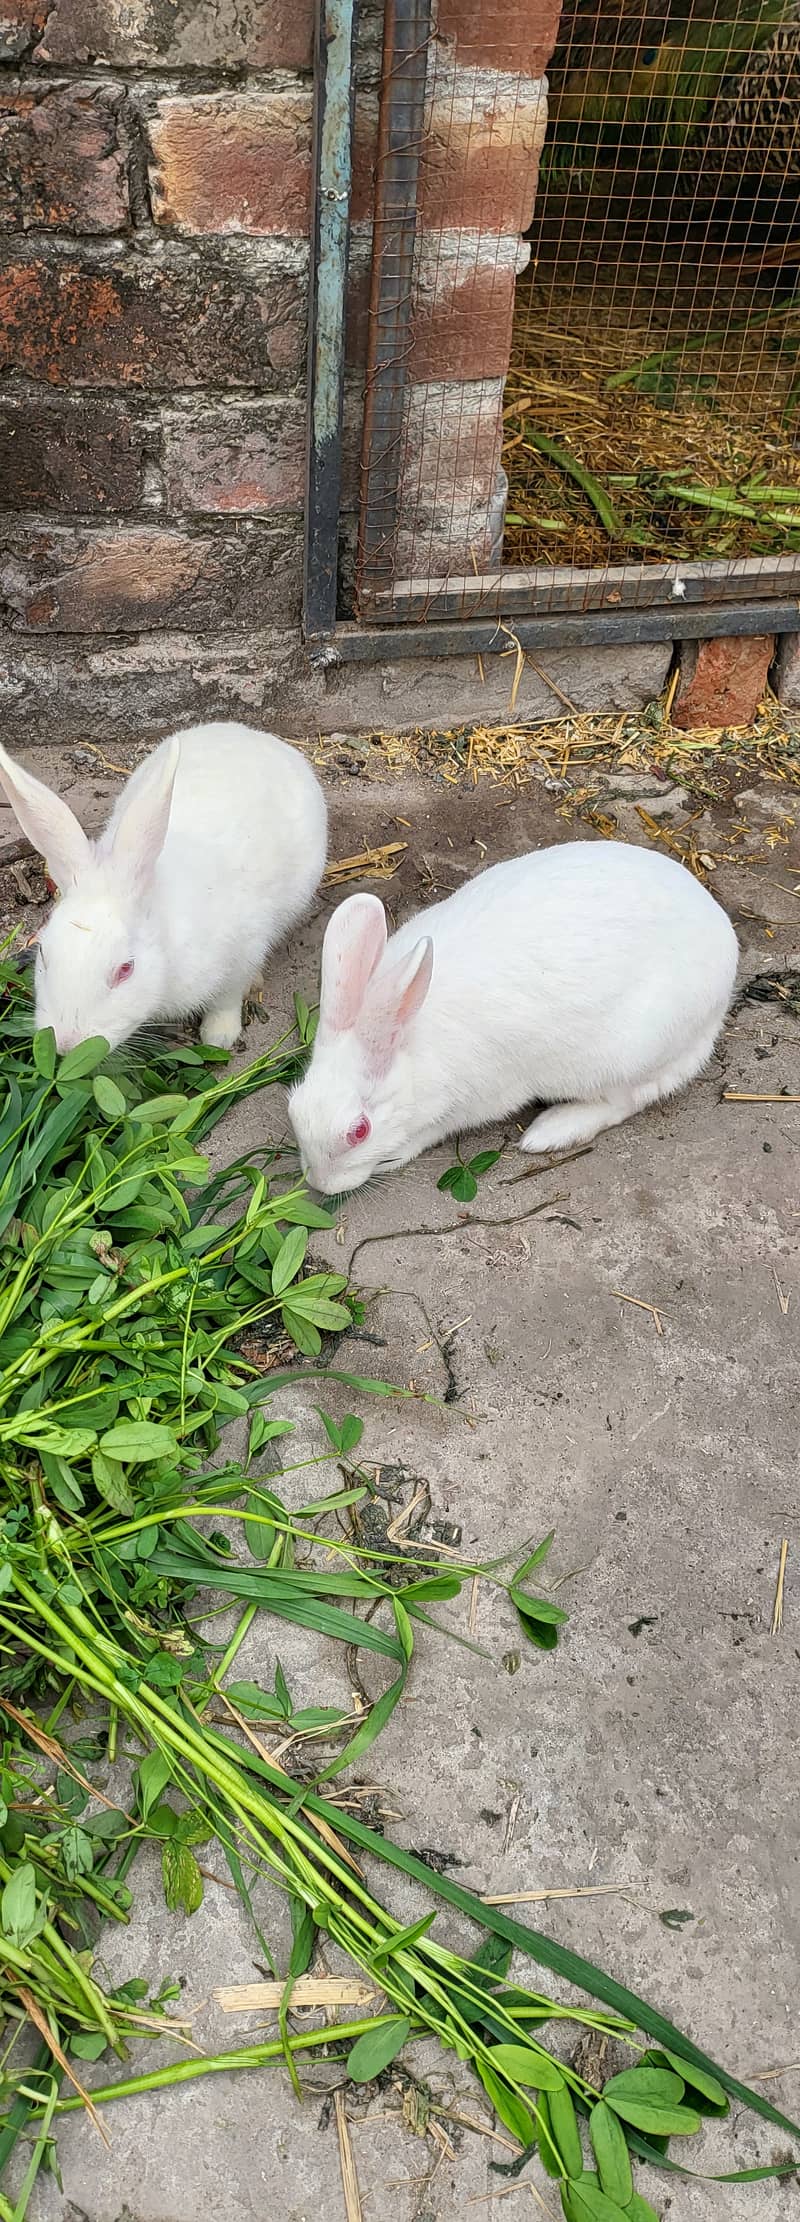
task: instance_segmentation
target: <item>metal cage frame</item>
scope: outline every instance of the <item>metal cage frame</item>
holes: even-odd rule
[[[800,631],[800,556],[621,565],[578,571],[569,566],[514,568],[467,578],[385,580],[397,519],[399,452],[408,358],[419,150],[423,130],[430,0],[385,0],[383,65],[378,130],[371,285],[361,460],[359,621],[340,621],[337,598],[342,467],[342,432],[357,0],[318,0],[316,59],[304,633],[311,655],[344,662],[507,652],[511,632],[524,650]],[[364,494],[379,489],[380,528]]]

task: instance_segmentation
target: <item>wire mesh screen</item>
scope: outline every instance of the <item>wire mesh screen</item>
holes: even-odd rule
[[[401,367],[394,421],[394,509],[371,544],[378,559],[361,590],[394,616],[475,609],[498,592],[501,565],[515,570],[517,605],[542,610],[621,602],[637,606],[683,590],[675,566],[686,572],[692,597],[758,596],[800,581],[800,0],[663,2],[659,9],[580,0],[561,16],[548,66],[549,101],[531,63],[515,72],[464,67],[441,41],[430,40],[419,132],[413,274],[396,359]],[[370,515],[370,461],[365,449],[365,510]]]

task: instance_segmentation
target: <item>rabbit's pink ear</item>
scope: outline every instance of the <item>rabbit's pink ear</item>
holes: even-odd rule
[[[80,824],[64,801],[0,749],[0,780],[21,829],[44,859],[54,882],[62,893],[75,883],[90,854],[90,844]]]
[[[175,783],[180,757],[180,738],[175,735],[168,745],[156,752],[147,776],[132,793],[124,808],[114,835],[111,853],[126,882],[141,882],[148,879],[162,850],[168,827]]]
[[[348,1031],[355,1026],[371,979],[387,944],[387,928],[384,907],[377,896],[359,893],[342,902],[331,917],[323,941],[321,978],[320,1021],[322,1029],[336,1033]]]
[[[368,993],[358,1026],[358,1034],[374,1072],[387,1071],[395,1050],[407,1026],[420,1009],[429,991],[433,970],[434,952],[432,939],[424,937],[378,981]]]

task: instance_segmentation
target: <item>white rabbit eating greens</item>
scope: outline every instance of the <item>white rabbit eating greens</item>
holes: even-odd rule
[[[738,955],[735,933],[723,909],[684,867],[660,853],[602,841],[564,844],[496,865],[403,925],[389,942],[382,903],[367,893],[344,900],[330,919],[323,945],[320,1020],[309,1070],[288,1100],[305,1176],[327,1195],[354,1190],[375,1174],[402,1165],[440,1139],[542,1102],[552,1106],[536,1116],[520,1138],[521,1149],[540,1153],[578,1144],[686,1085],[706,1064],[732,997]]]
[[[162,742],[128,779],[98,840],[90,840],[65,802],[0,749],[0,781],[22,829],[43,856],[61,897],[38,937],[35,978],[36,1027],[52,1026],[60,1053],[89,1037],[104,1036],[114,1048],[148,1022],[203,1012],[202,1040],[229,1049],[241,1033],[243,996],[259,973],[266,955],[311,905],[326,859],[327,812],[320,784],[301,753],[275,736],[226,721],[193,727]]]

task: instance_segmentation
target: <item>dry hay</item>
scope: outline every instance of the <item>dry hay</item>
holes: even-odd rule
[[[415,770],[454,787],[485,782],[514,792],[531,780],[543,781],[553,793],[555,813],[569,822],[580,820],[607,838],[618,838],[617,820],[607,806],[616,774],[647,776],[678,786],[690,797],[686,816],[678,824],[655,817],[643,801],[633,800],[646,837],[666,847],[704,881],[719,862],[745,863],[739,846],[749,830],[731,816],[724,846],[709,857],[700,824],[711,804],[731,805],[735,794],[761,777],[786,788],[786,814],[776,802],[775,825],[763,828],[765,852],[784,845],[795,831],[800,780],[800,724],[768,693],[749,728],[697,728],[686,734],[672,726],[669,715],[677,683],[675,674],[663,700],[625,714],[606,715],[576,711],[552,721],[479,723],[449,730],[418,730],[400,735],[376,733],[354,745],[367,778],[392,779]],[[326,765],[326,742],[320,737],[316,761]],[[336,759],[340,761],[346,737],[335,736]]]
[[[349,744],[367,777],[391,777],[411,769],[434,772],[448,785],[483,780],[515,788],[534,776],[578,784],[598,772],[628,771],[646,773],[655,771],[712,800],[726,799],[742,782],[764,775],[795,789],[800,788],[800,722],[768,692],[751,726],[678,730],[669,719],[677,682],[674,677],[663,699],[621,715],[574,711],[557,718],[530,722],[513,718],[445,729],[415,729],[399,735],[377,732]],[[333,748],[339,763],[348,747],[347,737],[339,733],[330,740],[320,735],[314,755],[323,769]]]
[[[618,277],[616,285],[538,287],[535,272],[518,286],[511,366],[506,388],[504,464],[510,481],[504,559],[514,564],[597,566],[608,561],[721,558],[800,552],[800,461],[795,434],[799,405],[800,294],[790,308],[754,309],[752,294],[738,293],[690,307],[653,309],[652,293]],[[531,435],[543,435],[593,478],[612,513],[603,524],[595,499],[560,464],[537,450]],[[669,486],[705,491],[717,508],[669,495]],[[638,365],[636,380],[609,389],[608,381]],[[767,499],[769,488],[782,492],[783,502]]]

